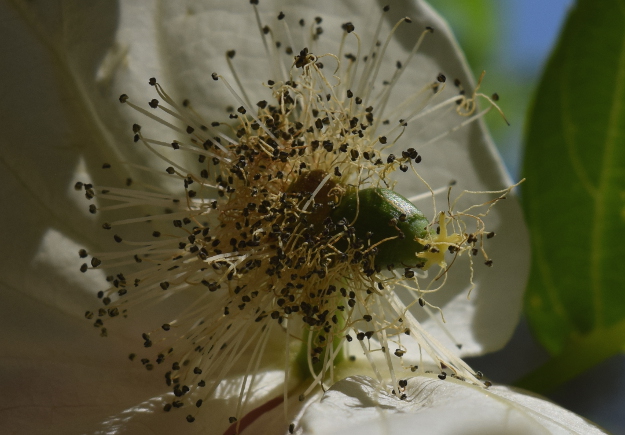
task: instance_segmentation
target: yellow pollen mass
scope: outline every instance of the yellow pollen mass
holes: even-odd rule
[[[457,248],[459,247],[463,240],[463,235],[454,232],[448,235],[447,229],[447,225],[451,218],[447,219],[444,212],[439,213],[439,220],[440,230],[438,234],[425,239],[416,239],[417,241],[425,246],[429,246],[430,248],[417,254],[417,258],[422,258],[426,260],[423,270],[428,270],[432,265],[437,264],[442,268],[446,268],[447,264],[445,260],[445,253],[450,246]]]

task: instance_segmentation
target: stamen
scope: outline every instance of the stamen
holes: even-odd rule
[[[226,59],[229,69],[232,74],[239,89],[242,94],[245,101],[248,107],[253,107],[250,99],[246,92],[245,88],[242,84],[240,79],[232,63],[232,59],[235,57],[236,51],[234,50],[228,50],[226,53]]]
[[[281,12],[279,16],[278,15],[278,19],[282,21],[286,35],[287,35],[287,39],[289,46],[291,49],[296,46],[293,41],[288,23],[286,20],[284,20],[285,15]]]
[[[270,137],[278,143],[278,140],[257,117],[250,109],[234,90],[223,76],[213,73],[213,80],[221,79],[222,82],[227,88],[241,106],[245,108],[246,112],[254,119],[265,132]]]
[[[146,139],[145,140],[141,134],[142,133],[138,133],[140,140],[145,146],[149,150],[158,157],[183,173],[189,173],[190,171],[179,165],[162,154],[158,152],[152,147],[149,144]],[[171,147],[171,144],[170,144],[164,146],[167,146]],[[158,143],[157,145],[162,145],[162,143]]]
[[[367,55],[367,59],[371,61],[365,66],[365,70],[362,75],[361,81],[358,87],[358,95],[364,95],[365,86],[368,84],[371,71],[375,64],[373,61],[374,57],[374,53],[379,39],[381,29],[385,14],[387,12],[391,9],[388,5],[383,8],[383,13],[381,14],[377,24],[375,32],[371,41],[370,49]],[[393,35],[395,28],[404,21],[402,18],[395,26],[391,32]],[[360,59],[359,55],[357,57],[357,63]],[[387,43],[391,36],[390,34],[388,39],[387,37]],[[360,43],[359,48],[358,53],[360,53]]]
[[[204,130],[214,136],[219,137],[227,141],[231,144],[236,144],[237,142],[233,139],[211,128],[209,123],[204,123],[196,112],[191,112],[195,114],[195,118],[189,117],[187,116],[187,112],[182,109],[165,91],[160,84],[156,82],[156,79],[152,78],[149,83],[154,86],[160,98],[161,98],[176,110],[174,112],[164,107],[160,103],[158,107],[163,110],[181,120],[187,125],[194,127],[195,131],[200,130],[200,131]],[[216,146],[220,148],[225,152],[228,152],[217,141]],[[203,141],[206,138],[202,138]],[[189,103],[188,106],[190,108]]]
[[[330,179],[332,176],[332,174],[327,174],[321,182],[312,193],[310,198],[305,204],[302,209],[302,211],[306,211],[306,210],[310,205],[311,204],[315,197],[324,186]]]
[[[488,108],[469,118],[464,121],[451,129],[440,134],[430,139],[422,144],[421,147],[422,149],[432,144],[437,142],[444,137],[449,135],[474,122],[482,117],[492,109]]]
[[[384,110],[393,85],[397,82],[406,68],[410,63],[412,59],[420,47],[426,35],[433,32],[433,28],[429,28],[423,31],[407,57],[403,62],[401,67],[397,69],[395,74],[391,81],[390,85],[384,90],[380,99],[382,108]],[[399,21],[389,35],[379,56],[376,63],[376,68],[372,78],[372,83],[375,83],[385,52],[391,39],[392,35],[402,22],[410,22],[407,17]],[[368,101],[369,96],[368,94],[364,101]],[[372,90],[370,86],[369,90]]]
[[[344,81],[347,85],[344,91],[352,89],[354,85],[354,81],[357,79],[358,68],[360,64],[361,45],[361,41],[360,37],[356,32],[352,32],[357,41],[357,49],[356,54],[353,58],[349,58],[349,63],[347,68],[345,74],[348,79]],[[350,110],[353,109],[353,105],[350,104]],[[341,56],[338,58],[341,59]]]
[[[433,190],[430,192],[425,192],[408,198],[409,201],[413,203],[420,201],[424,199],[431,198],[432,195],[438,195],[440,194],[448,191],[449,187],[455,184],[456,183],[452,181],[448,186],[444,186]]]
[[[172,124],[167,122],[161,118],[130,102],[127,98],[123,103],[127,104],[135,110],[148,117],[154,120],[176,132],[182,134],[187,134],[182,130]]]
[[[265,35],[265,33],[257,6],[258,1],[252,1],[251,3],[253,7],[257,25],[262,40],[266,55],[269,59],[273,58],[272,54],[270,51]],[[279,77],[278,71],[275,70],[275,64],[271,63],[270,65],[273,69],[272,73],[275,77]]]

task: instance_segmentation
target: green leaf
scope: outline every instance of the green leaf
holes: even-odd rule
[[[625,342],[625,276],[622,266],[625,256],[625,90],[625,1],[613,0],[602,1],[580,0],[571,11],[559,42],[546,68],[530,111],[525,143],[524,176],[528,179],[524,186],[523,198],[533,246],[533,262],[525,309],[532,329],[538,340],[555,356],[576,355],[565,361],[569,378],[623,349]],[[545,376],[555,376],[552,384],[566,380],[544,371],[522,381],[523,386],[538,389]],[[594,350],[590,352],[575,352],[581,348]]]
[[[473,66],[475,75],[479,76],[483,68],[484,64],[488,62],[488,58],[495,54],[497,37],[501,34],[500,23],[501,4],[494,0],[473,0],[469,2],[459,2],[455,0],[430,0],[429,3],[446,18],[457,37],[467,57],[469,65]],[[479,33],[474,29],[480,29]]]

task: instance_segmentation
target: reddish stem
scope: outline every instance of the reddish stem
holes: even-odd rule
[[[240,433],[262,415],[267,412],[284,402],[284,397],[285,396],[281,395],[259,406],[248,413],[239,421],[232,423],[229,427],[224,433],[224,435],[236,435]]]

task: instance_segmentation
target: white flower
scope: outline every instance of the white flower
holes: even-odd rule
[[[46,428],[56,433],[161,433],[187,423],[163,411],[163,381],[127,359],[128,354],[135,351],[146,320],[160,325],[186,305],[184,297],[142,310],[137,306],[136,323],[111,324],[106,341],[81,318],[85,310],[95,307],[95,294],[102,289],[104,275],[95,270],[83,275],[77,272],[77,252],[83,245],[94,251],[112,251],[115,244],[73,189],[76,180],[89,181],[101,186],[118,186],[127,180],[146,186],[163,183],[160,177],[136,167],[162,168],[162,161],[132,143],[131,125],[144,119],[117,100],[121,93],[129,94],[135,103],[155,98],[147,78],[157,77],[170,94],[190,98],[196,110],[207,120],[222,119],[226,105],[239,106],[230,93],[212,80],[211,73],[218,70],[232,82],[224,57],[225,50],[236,48],[235,68],[245,89],[256,102],[255,93],[274,73],[258,38],[253,10],[247,3],[238,6],[201,2],[155,4],[147,1],[109,2],[82,4],[57,3],[33,4],[16,1],[0,3],[0,24],[11,37],[0,38],[0,46],[7,59],[3,73],[2,198],[12,206],[0,216],[4,232],[0,280],[3,335],[7,343],[0,359],[5,395],[0,403],[11,430],[34,434]],[[488,245],[488,254],[496,263],[492,269],[476,263],[475,287],[469,300],[467,269],[449,277],[444,291],[427,296],[428,303],[443,308],[452,340],[439,325],[439,317],[417,316],[424,328],[449,348],[462,343],[458,356],[481,354],[503,346],[516,324],[527,267],[527,238],[517,202],[512,198],[499,203],[489,215],[488,226],[498,234]],[[511,184],[480,120],[455,130],[462,121],[453,110],[442,110],[410,123],[403,140],[416,147],[441,134],[445,135],[421,152],[428,165],[418,172],[436,189],[456,180],[456,190],[500,190]],[[414,23],[401,26],[389,44],[380,77],[392,77],[396,60],[404,60],[426,24],[435,28],[394,87],[388,107],[392,108],[420,88],[430,85],[442,71],[450,80],[458,79],[470,94],[474,87],[463,60],[444,23],[422,1],[393,6],[382,21],[381,40],[401,17],[410,16]],[[328,2],[325,9],[317,2],[299,2],[298,6],[267,1],[260,5],[262,19],[274,25],[275,17],[281,9],[291,21],[292,39],[302,41],[297,19],[307,19],[306,32],[315,16],[323,16],[323,32],[314,53],[336,52],[342,36],[341,24],[351,20],[362,38],[363,50],[369,49],[381,7],[360,2]],[[185,431],[224,430],[240,395],[236,369],[231,378],[203,408],[194,426],[183,426]],[[278,363],[263,368],[248,405],[261,405],[282,391],[282,356],[273,355],[271,345],[265,357]],[[409,198],[425,190],[400,178],[396,189]],[[151,123],[148,137],[171,140],[171,129]],[[417,205],[433,218],[429,201]],[[275,418],[275,427],[284,428],[284,420]],[[112,169],[102,170],[102,163],[111,163]]]

